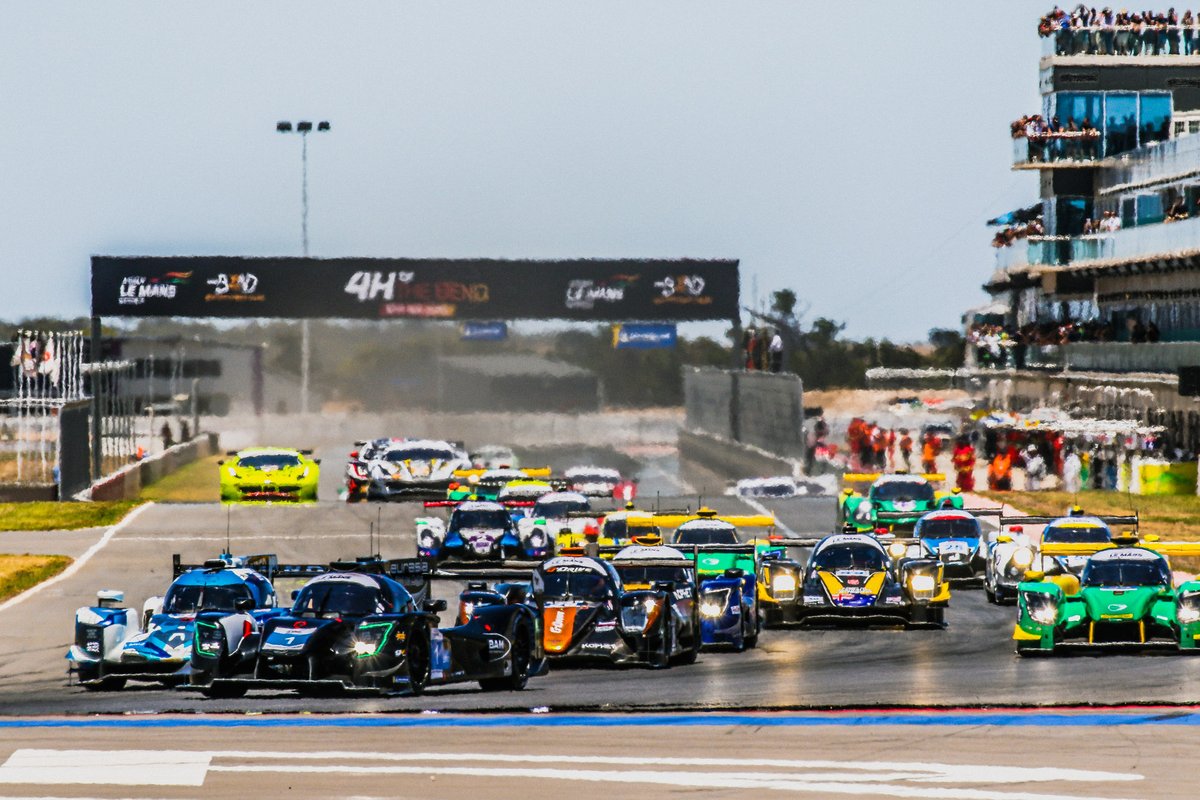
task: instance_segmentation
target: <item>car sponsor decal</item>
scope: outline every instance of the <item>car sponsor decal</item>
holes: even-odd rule
[[[543,645],[546,653],[561,653],[570,648],[578,606],[559,606],[545,608],[543,612]]]

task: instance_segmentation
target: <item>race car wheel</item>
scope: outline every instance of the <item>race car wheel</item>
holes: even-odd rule
[[[671,637],[673,625],[669,624],[669,614],[662,614],[660,634],[658,638],[660,648],[651,654],[650,665],[652,669],[664,669],[670,666],[673,647],[672,637]]]
[[[514,632],[510,660],[510,675],[498,678],[489,678],[480,680],[481,689],[485,691],[519,691],[524,689],[528,682],[531,660],[531,637],[528,630],[525,626],[521,626]]]
[[[412,695],[419,695],[423,693],[428,681],[429,673],[429,645],[428,640],[421,629],[415,626],[409,636],[409,642],[406,654],[407,672],[409,680],[409,690]]]
[[[745,635],[744,639],[745,647],[749,649],[755,648],[757,644],[759,635],[763,626],[763,622],[761,614],[756,610],[754,613],[754,623],[751,631]]]
[[[124,688],[126,684],[126,678],[108,677],[102,677],[102,668],[98,665],[95,666],[80,666],[78,672],[78,679],[87,691],[118,691]]]

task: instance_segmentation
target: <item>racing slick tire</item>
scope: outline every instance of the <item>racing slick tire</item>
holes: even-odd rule
[[[758,637],[763,627],[763,620],[761,614],[756,610],[754,616],[754,623],[751,630],[743,635],[744,649],[752,649],[756,647],[758,642]]]
[[[659,649],[652,654],[649,660],[649,666],[653,669],[667,669],[671,663],[671,652],[673,648],[672,636],[673,626],[669,624],[669,614],[662,614],[661,619],[661,628],[659,638]]]
[[[430,645],[426,634],[415,625],[409,634],[409,641],[406,654],[406,665],[409,682],[409,693],[414,696],[422,695],[428,682],[430,671]]]
[[[481,689],[485,691],[521,691],[527,686],[532,658],[532,638],[527,627],[521,624],[514,633],[510,659],[510,675],[497,678],[486,678],[479,681]]]

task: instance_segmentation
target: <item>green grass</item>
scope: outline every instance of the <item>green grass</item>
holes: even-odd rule
[[[20,555],[0,554],[0,601],[10,598],[59,573],[71,563],[72,559],[66,556],[50,555]]]
[[[157,502],[216,502],[220,500],[220,494],[217,464],[225,456],[216,455],[196,461],[185,466],[142,489],[141,499]]]
[[[979,492],[984,496],[999,502],[1004,502],[1023,512],[1034,515],[1062,515],[1077,502],[1086,512],[1099,515],[1127,515],[1137,511],[1140,518],[1139,530],[1143,534],[1155,534],[1166,540],[1181,541],[1200,541],[1200,497],[1188,495],[1177,496],[1157,495],[1144,496],[1105,491],[1086,491],[1075,495],[1063,492]]]
[[[33,531],[64,530],[110,526],[121,519],[141,501],[120,501],[74,502],[45,501],[0,503],[0,531]]]

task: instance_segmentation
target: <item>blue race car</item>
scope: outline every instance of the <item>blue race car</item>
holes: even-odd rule
[[[678,528],[672,538],[672,547],[694,556],[699,587],[701,640],[703,647],[730,646],[739,651],[755,646],[762,626],[758,603],[756,548],[755,544],[741,543],[737,529],[732,523],[716,518],[701,518],[686,522]]]
[[[550,554],[550,538],[542,529],[519,530],[508,507],[501,503],[489,501],[465,501],[456,505],[447,523],[436,517],[421,517],[416,520],[418,552],[420,558],[440,561],[451,558],[456,560],[493,562],[513,558],[543,559]],[[442,503],[429,503],[432,507]]]
[[[986,552],[981,546],[982,530],[978,519],[966,511],[954,509],[945,509],[924,514],[917,522],[913,534],[920,544],[920,552],[909,553],[910,557],[934,558],[944,565],[944,575],[947,580],[970,580],[982,578],[986,565]]]
[[[239,558],[224,554],[201,565],[184,565],[176,553],[173,564],[174,580],[163,597],[152,597],[145,602],[141,618],[133,617],[124,602],[124,593],[116,590],[100,590],[96,606],[77,609],[75,617],[75,641],[66,656],[80,684],[89,690],[119,690],[130,680],[156,682],[171,686],[187,680],[180,672],[190,661],[196,616],[200,611],[219,610],[243,614],[253,627],[283,612],[276,607],[275,591],[270,580],[276,561],[274,555]]]

